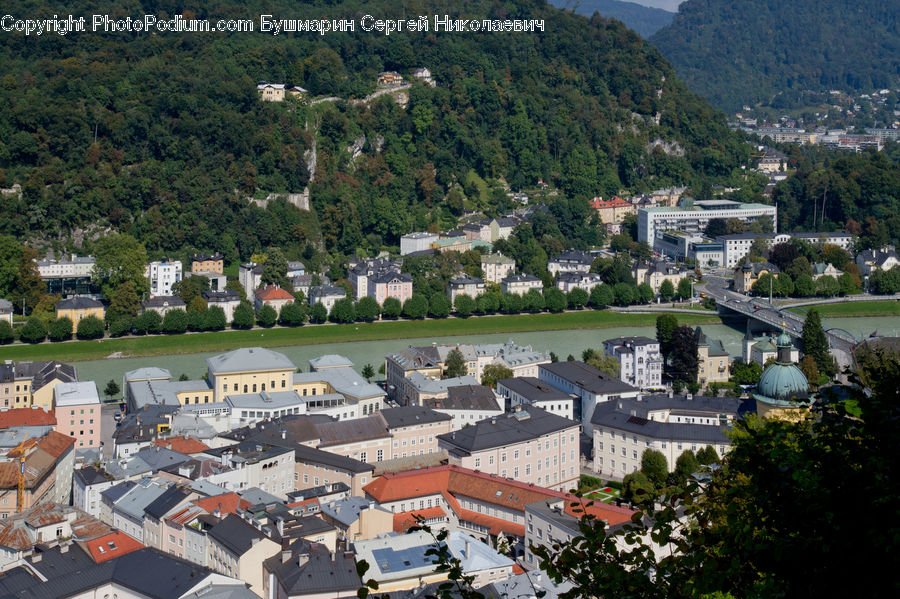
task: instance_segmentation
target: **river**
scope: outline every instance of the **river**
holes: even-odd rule
[[[308,371],[308,359],[325,354],[340,354],[350,359],[360,371],[365,364],[372,364],[376,371],[387,354],[401,350],[410,345],[427,345],[433,343],[497,343],[511,339],[521,345],[531,345],[535,350],[555,352],[562,361],[570,354],[579,359],[583,350],[588,348],[601,349],[603,340],[621,336],[655,336],[655,327],[618,327],[589,330],[574,330],[505,334],[473,335],[466,336],[335,343],[271,348],[285,354],[298,366]],[[135,358],[107,359],[75,362],[80,380],[95,380],[101,392],[107,381],[114,380],[120,383],[125,372],[147,366],[154,366],[168,369],[176,380],[182,373],[193,379],[206,377],[206,359],[215,353],[198,353]],[[876,330],[882,335],[900,336],[900,317],[857,317],[853,318],[823,318],[825,328],[835,327],[845,329],[861,340]],[[721,340],[726,350],[733,356],[741,356],[741,341],[745,330],[739,325],[716,324],[702,326],[708,337]]]

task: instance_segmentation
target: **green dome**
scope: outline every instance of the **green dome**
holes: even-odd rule
[[[790,363],[777,362],[768,366],[763,373],[753,394],[754,398],[770,405],[791,406],[795,405],[797,400],[806,400],[809,396],[809,387],[807,378],[797,366]]]
[[[783,347],[792,348],[792,341],[790,337],[787,333],[783,331],[778,337],[775,344],[779,347]]]

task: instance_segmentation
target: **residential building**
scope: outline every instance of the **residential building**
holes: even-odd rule
[[[753,244],[758,239],[765,241],[765,247],[769,250],[777,244],[784,243],[790,241],[791,235],[783,233],[781,234],[763,234],[751,232],[738,233],[718,236],[716,240],[724,244],[724,260],[722,265],[728,268],[734,268],[746,260]]]
[[[295,99],[301,100],[306,98],[308,94],[308,90],[296,85],[291,87],[287,90],[287,94],[291,97]]]
[[[447,580],[447,572],[436,572],[436,557],[427,553],[428,549],[434,546],[435,542],[432,536],[424,531],[418,531],[408,534],[400,535],[393,533],[376,539],[355,541],[353,545],[357,560],[370,564],[370,568],[366,573],[366,577],[375,580],[378,584],[379,592],[384,593],[410,590],[432,583]]]
[[[319,285],[330,285],[331,281],[327,276],[307,273],[307,274],[302,275],[291,278],[291,285],[295,292],[295,293],[302,292],[307,299],[311,289]]]
[[[602,276],[598,273],[572,272],[560,272],[557,276],[556,287],[565,293],[568,293],[575,289],[582,289],[587,292],[590,293],[594,287],[603,284]]]
[[[515,411],[500,417],[482,421],[461,430],[438,436],[439,446],[448,452],[450,464],[545,487],[564,491],[576,487],[580,475],[579,426],[577,422],[532,406],[517,406]]]
[[[175,484],[170,486],[159,496],[144,508],[143,525],[143,541],[145,545],[167,551],[182,558],[184,557],[184,547],[178,547],[177,543],[169,539],[169,529],[166,521],[169,516],[180,511],[191,501],[199,497],[200,495],[185,485]]]
[[[417,67],[412,70],[412,76],[421,79],[427,83],[433,85],[432,73],[430,71],[427,67]]]
[[[386,272],[368,277],[367,283],[368,285],[367,295],[374,298],[381,306],[387,298],[393,298],[398,300],[402,304],[407,300],[411,298],[413,293],[413,286],[412,277],[409,273]]]
[[[851,253],[854,251],[854,239],[852,234],[844,232],[794,232],[789,234],[792,239],[796,239],[808,242],[821,248],[825,245],[835,245]]]
[[[451,418],[450,430],[458,430],[464,427],[489,418],[494,418],[502,415],[504,411],[493,391],[488,387],[480,385],[459,385],[448,387],[446,397],[435,397],[422,400],[424,406],[439,413],[447,415]]]
[[[0,321],[6,321],[11,327],[13,323],[13,306],[10,301],[6,299],[0,298]]]
[[[720,340],[710,339],[703,333],[699,325],[695,330],[698,347],[698,382],[702,385],[715,382],[727,382],[730,376],[729,354],[724,348]]]
[[[547,269],[550,274],[554,276],[564,272],[581,272],[585,273],[589,272],[594,260],[594,256],[587,252],[571,249],[553,258],[548,262]]]
[[[238,279],[245,291],[246,296],[249,298],[253,297],[256,289],[260,286],[262,277],[263,265],[252,262],[239,265],[239,274]]]
[[[493,283],[500,284],[503,279],[515,273],[515,261],[499,253],[492,253],[490,254],[483,254],[481,258],[481,268],[484,281]]]
[[[272,284],[255,290],[254,295],[254,308],[258,311],[265,305],[272,307],[278,314],[285,305],[294,301],[294,295],[276,284]]]
[[[54,430],[57,424],[55,414],[36,407],[31,408],[24,408],[0,409],[0,431],[12,428],[29,427],[49,427]]]
[[[601,222],[609,228],[609,225],[621,225],[627,215],[636,213],[635,205],[615,195],[611,200],[604,200],[596,196],[591,202],[591,205],[597,212]]]
[[[96,385],[92,380],[83,382],[69,382],[59,383],[54,390],[54,412],[57,422],[57,432],[75,439],[77,449],[100,447],[101,431],[101,404]]]
[[[147,270],[147,274],[150,284],[150,296],[172,296],[172,286],[176,283],[182,280],[182,265],[181,261],[162,260],[149,263]]]
[[[533,406],[570,420],[575,420],[575,409],[576,397],[560,390],[546,383],[535,377],[520,377],[498,380],[497,385],[497,394],[505,400],[505,408],[510,411],[518,406]]]
[[[450,432],[452,419],[451,415],[420,406],[404,406],[382,410],[379,414],[391,438],[391,458],[401,458],[409,456],[430,454],[438,452],[438,444],[437,437],[442,434]],[[369,461],[368,453],[363,461]]]
[[[440,379],[433,377],[427,377],[417,372],[413,372],[401,381],[401,385],[395,390],[395,398],[401,405],[416,406],[423,406],[427,400],[442,399],[447,397],[449,393],[449,388],[464,385],[477,385],[478,381],[474,376],[470,375]]]
[[[73,476],[72,505],[95,518],[100,518],[101,508],[101,493],[119,482],[103,470],[93,465],[88,465],[81,469],[75,470]]]
[[[178,309],[182,310],[186,310],[186,303],[178,296],[158,296],[148,298],[142,302],[142,308],[143,312],[152,311],[156,312],[161,316],[165,316],[167,312]]]
[[[682,279],[692,276],[693,272],[687,269],[681,268],[667,262],[661,261],[657,261],[652,263],[636,262],[632,268],[632,273],[636,280],[637,284],[646,284],[650,285],[654,292],[658,295],[662,283],[668,280],[676,290],[679,284]]]
[[[766,262],[751,263],[748,257],[741,266],[735,267],[733,281],[734,290],[739,293],[748,294],[752,291],[753,286],[761,276],[768,274],[773,275],[776,279],[780,273],[778,267],[773,264]]]
[[[280,551],[282,547],[238,515],[229,514],[207,532],[208,544],[207,567],[221,574],[243,580],[250,585],[250,590],[262,597],[264,587],[262,563]]]
[[[482,242],[491,243],[491,228],[489,222],[475,222],[463,225],[461,229],[466,238],[473,241],[477,240]]]
[[[400,254],[405,255],[413,253],[420,252],[432,249],[432,245],[439,239],[438,235],[433,233],[419,232],[414,232],[402,236],[400,240]]]
[[[638,211],[638,241],[652,243],[656,238],[657,231],[671,230],[696,233],[704,232],[710,220],[736,218],[745,223],[756,222],[762,217],[769,217],[774,225],[777,221],[777,207],[762,204],[744,203],[727,200],[714,200],[696,201],[689,199],[683,199],[680,207],[665,207],[643,208]]]
[[[295,541],[291,546],[263,562],[263,597],[290,599],[320,599],[354,597],[357,591],[365,585],[357,572],[355,556],[352,552],[342,551],[333,552],[323,545],[302,540]]]
[[[112,525],[119,530],[127,534],[139,542],[144,543],[144,509],[158,498],[165,493],[171,483],[167,481],[158,482],[148,478],[142,478],[111,504]],[[101,494],[101,497],[109,496],[114,487]]]
[[[900,265],[900,256],[892,245],[884,248],[871,250],[865,250],[858,253],[856,257],[856,263],[859,268],[862,275],[866,277],[870,276],[875,270],[882,270],[886,271]]]
[[[236,291],[228,289],[217,291],[204,291],[200,294],[206,302],[208,307],[218,307],[222,308],[227,322],[232,323],[235,309],[240,303],[240,296]]]
[[[480,590],[488,599],[498,599],[522,597],[540,596],[544,599],[556,599],[573,588],[574,583],[565,579],[558,584],[553,581],[546,572],[537,570],[530,572],[524,572],[520,574],[515,574],[504,581],[496,582]],[[527,562],[529,554],[526,548],[526,554],[524,558]],[[537,595],[538,591],[542,595]],[[532,563],[534,558],[532,554]]]
[[[648,448],[661,452],[666,458],[669,470],[673,471],[678,457],[686,450],[696,451],[708,445],[712,446],[719,456],[724,456],[730,448],[731,442],[728,432],[735,420],[746,411],[740,399],[693,396],[689,394],[684,396],[657,395],[627,398],[597,404],[591,419],[593,425],[593,470],[598,474],[622,477],[641,468],[641,455]]]
[[[812,266],[813,275],[812,276],[813,280],[817,280],[824,276],[829,276],[836,279],[844,273],[837,269],[833,264],[819,263],[814,263]]]
[[[210,449],[204,452],[203,456],[219,460],[220,464],[244,471],[244,480],[241,489],[258,488],[277,497],[281,500],[287,497],[287,492],[294,490],[294,449],[262,443],[242,442],[235,445]]]
[[[615,358],[619,364],[618,378],[632,386],[643,389],[660,387],[662,383],[662,369],[663,361],[660,351],[660,343],[655,339],[639,336],[637,337],[620,337],[604,341],[604,350],[606,354]]]
[[[380,87],[393,87],[402,85],[405,83],[401,75],[394,71],[386,71],[378,74],[377,81],[377,85]]]
[[[270,83],[262,82],[257,85],[257,93],[262,101],[277,102],[283,102],[285,95],[285,85],[281,83]]]
[[[488,223],[491,233],[489,241],[491,244],[499,239],[508,239],[512,233],[516,225],[520,222],[517,218],[511,217],[497,217],[499,218],[490,219]]]
[[[379,276],[388,273],[401,273],[401,262],[391,260],[384,258],[378,258],[370,260],[362,260],[351,266],[348,272],[348,278],[355,292],[355,299],[358,300],[365,296],[370,295],[369,290],[369,278]]]
[[[74,467],[74,453],[75,439],[50,430],[44,437],[27,439],[17,447],[6,453],[0,465],[0,519],[7,518],[18,511],[17,506],[20,469],[20,458],[24,454],[23,510],[44,503],[69,504],[72,490],[72,479]]]
[[[82,319],[93,316],[103,321],[105,314],[103,303],[87,297],[77,296],[55,303],[55,314],[57,319],[67,317],[72,321],[74,329],[76,328]]]
[[[342,287],[326,285],[322,285],[313,287],[309,290],[308,301],[311,307],[318,303],[325,307],[329,314],[337,301],[346,298],[346,290]]]
[[[530,290],[535,289],[539,291],[543,291],[543,284],[541,279],[532,275],[523,273],[505,278],[501,281],[501,287],[502,293],[507,294],[525,295]]]
[[[209,255],[203,254],[193,255],[191,263],[191,272],[198,274],[215,273],[219,275],[224,274],[224,257],[219,251]]]
[[[306,267],[304,263],[299,261],[289,261],[286,272],[286,277],[289,279],[306,274]]]
[[[597,404],[622,397],[635,397],[640,393],[637,388],[598,370],[580,361],[567,361],[540,365],[538,378],[542,381],[566,393],[574,395],[578,398],[575,407],[575,419],[581,421],[584,432],[590,434],[591,426],[590,418]]]
[[[454,252],[463,253],[472,249],[474,242],[465,238],[463,232],[456,232],[459,234],[446,237],[442,236],[431,245],[433,249],[440,253]]]
[[[68,259],[64,257],[59,260],[37,260],[36,262],[41,279],[64,279],[89,278],[92,276],[95,260],[93,256],[79,256],[72,254]]]
[[[360,496],[354,496],[322,504],[321,508],[323,519],[337,528],[343,538],[348,542],[375,538],[380,535],[393,531],[394,514],[375,502]]]
[[[56,385],[62,382],[72,382],[77,381],[77,371],[75,367],[55,361],[28,361],[14,362],[8,361],[0,365],[0,408],[27,408],[38,407],[47,412],[53,412],[53,391]]]
[[[465,294],[474,299],[485,291],[485,285],[483,280],[479,278],[466,275],[451,278],[448,285],[448,293],[451,303],[455,305],[455,301],[457,296]]]

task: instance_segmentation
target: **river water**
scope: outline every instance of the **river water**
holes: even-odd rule
[[[511,339],[521,345],[531,345],[536,351],[554,351],[562,361],[570,354],[579,359],[583,350],[589,348],[600,349],[604,340],[621,336],[655,336],[655,326],[637,327],[632,326],[587,330],[575,330],[410,339],[335,343],[271,348],[286,355],[297,365],[307,372],[309,359],[326,354],[340,354],[350,359],[360,371],[365,364],[372,364],[376,372],[387,354],[404,349],[410,345],[427,345],[433,343],[498,343]],[[108,380],[114,380],[120,383],[125,372],[149,365],[168,369],[176,380],[182,373],[193,379],[203,378],[206,374],[205,360],[215,353],[198,353],[136,358],[106,359],[75,362],[80,380],[95,380],[101,392]],[[900,317],[823,318],[825,328],[837,327],[846,330],[861,340],[876,330],[884,336],[900,336]],[[745,332],[742,325],[715,324],[702,327],[708,337],[721,340],[726,350],[733,356],[741,356],[741,340]]]

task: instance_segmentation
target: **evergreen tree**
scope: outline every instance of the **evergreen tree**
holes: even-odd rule
[[[673,331],[671,345],[671,369],[673,378],[687,384],[696,382],[699,368],[698,343],[694,330],[686,326],[679,326]]]
[[[232,326],[236,329],[248,329],[253,327],[256,319],[253,308],[249,301],[243,300],[234,308]]]
[[[656,320],[656,338],[660,345],[660,351],[665,363],[668,363],[672,350],[672,340],[675,329],[678,327],[678,321],[676,316],[672,314],[660,314]]]
[[[120,386],[111,378],[106,385],[104,389],[104,395],[110,400],[120,393]]]
[[[802,329],[801,338],[804,354],[812,356],[819,371],[830,376],[836,371],[834,360],[830,353],[829,344],[821,323],[821,318],[817,310],[811,309],[808,314]]]
[[[361,373],[368,383],[369,383],[374,376],[376,374],[372,365],[367,363],[363,368]]]
[[[50,340],[55,342],[71,340],[73,332],[73,322],[67,317],[62,317],[51,322],[48,328],[48,335]]]
[[[707,466],[720,463],[720,459],[715,449],[712,445],[706,445],[706,446],[698,450],[696,454],[696,459],[700,465]]]
[[[454,347],[448,354],[446,360],[442,378],[451,378],[465,376],[468,372],[465,360],[460,350]]]
[[[675,468],[671,476],[673,484],[683,488],[686,484],[690,477],[694,475],[700,468],[700,464],[694,454],[691,450],[684,450],[676,460]]]

